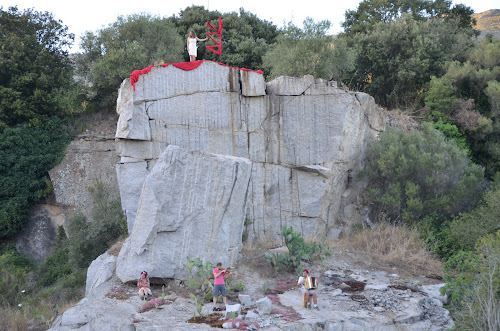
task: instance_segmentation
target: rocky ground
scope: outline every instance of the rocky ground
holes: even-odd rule
[[[206,302],[202,311],[203,318],[198,318],[196,323],[190,323],[197,314],[195,302],[189,297],[189,291],[179,282],[171,281],[165,289],[162,301],[162,286],[153,286],[153,298],[143,301],[137,296],[135,284],[122,284],[116,277],[112,277],[89,292],[85,299],[56,319],[51,330],[213,330],[211,323],[218,327],[246,330],[258,329],[273,330],[445,330],[453,326],[453,322],[443,307],[444,298],[439,295],[439,288],[443,285],[435,276],[409,272],[409,266],[401,268],[377,265],[373,262],[367,262],[359,255],[341,248],[334,248],[331,256],[320,264],[307,266],[311,273],[319,278],[318,303],[320,310],[309,310],[301,307],[302,299],[299,289],[294,286],[297,279],[294,274],[274,272],[261,254],[254,254],[243,251],[239,264],[235,268],[238,276],[246,287],[243,291],[230,296],[227,309],[237,311],[234,326],[229,318],[224,318],[225,312],[212,313],[212,304]]]

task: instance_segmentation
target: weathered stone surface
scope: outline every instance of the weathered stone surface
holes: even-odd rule
[[[240,90],[239,78],[239,70],[209,61],[204,61],[197,69],[186,71],[174,67],[170,65],[166,67],[153,67],[148,74],[140,76],[139,81],[135,83],[135,92],[133,95],[133,103],[136,104],[146,101],[150,101],[168,98],[180,95],[190,95],[202,92],[232,92]]]
[[[145,104],[134,105],[133,102],[134,92],[129,79],[125,79],[122,83],[119,92],[116,111],[120,116],[117,125],[116,136],[117,138],[141,140],[150,140],[151,134],[148,123],[149,119],[146,112]]]
[[[56,243],[57,227],[63,225],[64,219],[62,215],[62,210],[57,206],[42,204],[34,206],[30,211],[27,223],[16,237],[15,242],[16,249],[23,254],[37,261],[42,261],[53,252]]]
[[[126,216],[129,234],[132,231],[140,195],[136,194],[141,191],[146,177],[149,173],[147,162],[143,161],[141,162],[135,162],[121,163],[116,165],[116,171],[120,190],[121,204]]]
[[[256,301],[257,309],[258,309],[259,315],[266,315],[270,314],[272,307],[272,301],[267,297],[265,297]]]
[[[115,270],[117,257],[110,254],[106,252],[93,261],[87,270],[86,291],[87,296],[91,291],[95,290],[98,286],[112,278]]]
[[[251,305],[252,303],[252,301],[250,295],[240,294],[238,294],[238,299],[239,301],[242,305],[247,307]]]
[[[281,76],[266,84],[266,90],[267,94],[272,95],[297,96],[302,94],[314,84],[316,83],[314,77],[310,75],[307,75],[299,79],[298,78],[287,76]]]
[[[81,134],[76,140],[71,142],[66,151],[66,156],[62,162],[57,166],[49,171],[50,178],[53,185],[57,203],[68,207],[65,211],[66,217],[70,217],[74,211],[78,210],[82,212],[90,219],[93,202],[93,198],[88,190],[89,187],[93,187],[99,180],[109,192],[111,198],[119,198],[119,193],[115,166],[120,158],[116,155],[114,137]]]
[[[265,95],[265,84],[264,75],[258,73],[253,71],[240,71],[242,92],[242,96],[261,96]]]
[[[364,220],[366,212],[353,206],[360,201],[354,201],[361,186],[350,187],[351,193],[345,198],[343,194],[352,182],[352,175],[359,167],[366,146],[385,125],[372,97],[362,93],[348,93],[335,87],[335,83],[315,79],[311,75],[301,78],[281,77],[267,83],[264,91],[263,76],[255,72],[235,70],[206,60],[193,71],[183,71],[172,66],[153,68],[149,74],[141,75],[132,98],[126,81],[118,101],[119,109],[132,109],[144,107],[148,121],[140,115],[135,123],[123,110],[120,117],[138,132],[151,132],[151,139],[135,143],[129,138],[119,140],[117,149],[123,164],[135,161],[146,161],[150,170],[167,144],[171,144],[194,151],[201,151],[247,158],[254,162],[248,205],[246,212],[248,240],[264,239],[268,242],[280,240],[281,228],[285,225],[300,229],[305,237],[338,237],[343,222]],[[126,213],[130,231],[134,223],[134,203],[140,194],[136,184],[120,179],[120,191],[135,192],[136,198],[128,197]],[[118,125],[117,138],[126,137],[128,133]]]
[[[234,304],[230,305],[226,305],[225,316],[227,318],[228,318],[232,315],[230,314],[234,312],[235,316],[239,316],[241,312],[241,304]]]
[[[326,232],[326,225],[329,221],[328,208],[331,202],[327,193],[329,178],[315,172],[304,171],[271,164],[255,163],[252,172],[252,179],[250,185],[249,201],[247,211],[247,218],[253,222],[247,226],[249,241],[259,238],[265,241],[271,241],[281,235],[281,227],[286,226],[291,226],[296,229],[302,229],[307,236],[311,236],[317,232]],[[324,173],[329,174],[329,169],[323,168]]]
[[[150,277],[182,279],[183,273],[181,269],[187,257],[199,257],[204,261],[221,261],[225,266],[235,263],[240,250],[248,188],[252,165],[249,160],[230,156],[217,155],[187,150],[176,146],[168,146],[145,181],[139,203],[133,231],[122,247],[117,262],[117,276],[124,282],[135,280],[141,270],[149,270]]]

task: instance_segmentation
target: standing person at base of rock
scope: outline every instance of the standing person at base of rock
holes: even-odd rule
[[[197,41],[205,41],[209,38],[208,37],[203,39],[198,38],[195,33],[193,29],[189,32],[189,36],[187,39],[187,50],[190,57],[190,62],[196,61],[197,53]]]
[[[305,282],[307,277],[309,277],[309,271],[305,268],[302,273],[302,276],[300,276],[296,285],[301,287],[302,294],[305,295],[306,308],[311,309],[309,299],[310,301],[310,296],[312,296],[314,304],[314,309],[319,310],[319,308],[317,305],[317,296],[315,290],[316,289],[306,289],[305,286]]]
[[[217,267],[213,269],[214,278],[213,301],[213,311],[215,311],[220,310],[216,307],[217,297],[219,296],[219,292],[221,294],[223,299],[224,307],[222,310],[225,310],[225,308],[227,304],[226,294],[225,279],[229,274],[226,270],[222,268],[222,263],[218,261],[217,266]]]

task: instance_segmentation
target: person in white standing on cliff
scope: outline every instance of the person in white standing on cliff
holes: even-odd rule
[[[197,41],[205,41],[209,38],[208,37],[203,39],[198,38],[193,30],[192,29],[189,33],[189,37],[187,39],[187,50],[190,57],[190,62],[196,61],[197,53]]]

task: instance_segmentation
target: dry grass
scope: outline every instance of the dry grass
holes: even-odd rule
[[[372,229],[366,229],[358,232],[354,232],[340,239],[335,245],[350,248],[354,250],[365,254],[376,262],[380,262],[392,266],[403,267],[414,272],[441,274],[442,270],[442,263],[430,253],[420,239],[418,231],[409,229],[401,226],[395,226],[383,223]]]
[[[119,240],[112,245],[108,250],[108,253],[114,256],[118,256],[124,242],[124,239],[120,240]]]
[[[33,323],[37,321],[30,321],[31,318],[27,315],[25,311],[16,307],[12,307],[10,308],[2,308],[0,311],[0,322],[4,330],[16,331],[35,330],[42,330],[47,329],[42,326],[38,325],[40,327],[35,327],[33,326],[40,323]]]

